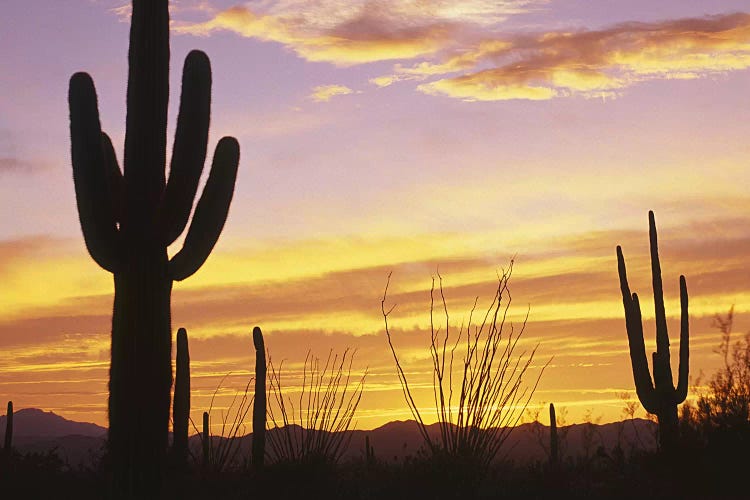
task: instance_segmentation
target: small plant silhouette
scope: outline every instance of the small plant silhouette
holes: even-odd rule
[[[315,466],[337,464],[347,448],[352,435],[347,432],[351,426],[361,399],[366,372],[356,381],[352,379],[352,365],[354,353],[347,348],[341,356],[330,351],[324,363],[308,351],[302,369],[302,380],[296,405],[291,394],[291,388],[284,389],[281,378],[283,361],[277,372],[269,356],[270,380],[270,389],[278,409],[276,414],[270,405],[268,409],[275,429],[267,435],[273,458],[277,462]]]
[[[433,279],[430,294],[430,352],[432,360],[434,405],[438,418],[439,433],[436,438],[430,434],[414,395],[393,343],[388,320],[395,306],[387,310],[385,305],[390,281],[390,274],[381,303],[386,334],[406,401],[416,421],[429,455],[436,459],[462,465],[467,470],[480,475],[485,473],[525,411],[543,373],[543,368],[530,389],[522,384],[536,353],[536,347],[529,353],[516,354],[516,348],[525,328],[528,312],[517,333],[512,324],[506,325],[506,318],[512,301],[508,287],[513,265],[512,260],[509,268],[500,275],[494,298],[480,323],[473,324],[478,298],[474,302],[467,324],[458,330],[451,326],[441,277],[438,273],[438,290]],[[435,324],[435,293],[440,295],[445,322],[443,329]],[[464,346],[462,358],[458,348]],[[454,371],[454,362],[459,366]]]
[[[678,385],[674,386],[670,363],[669,340],[667,329],[655,220],[653,212],[649,210],[649,232],[653,290],[655,307],[657,351],[653,355],[653,382],[650,374],[646,357],[640,306],[637,293],[630,293],[622,250],[619,244],[616,249],[621,292],[625,311],[626,327],[632,368],[637,395],[645,409],[658,417],[659,439],[660,448],[665,452],[672,453],[678,444],[678,424],[677,405],[685,401],[688,391],[689,369],[689,332],[688,295],[685,277],[680,275],[681,324]]]
[[[226,410],[220,411],[218,421],[220,425],[218,434],[212,434],[211,429],[212,414],[216,395],[220,392],[223,383],[230,374],[226,374],[222,379],[214,391],[208,410],[203,413],[202,430],[199,431],[193,422],[193,428],[200,438],[201,458],[193,457],[194,462],[201,464],[204,474],[218,474],[234,468],[244,467],[246,459],[240,459],[241,447],[241,439],[245,434],[247,416],[253,406],[254,397],[248,394],[249,388],[253,381],[248,382],[242,392],[237,391]]]
[[[13,402],[9,400],[7,404],[6,423],[6,427],[4,437],[4,446],[3,450],[6,455],[10,456],[12,452],[13,421]]]
[[[266,359],[265,345],[261,329],[256,326],[253,331],[253,340],[255,351],[255,391],[253,405],[253,429],[252,460],[253,466],[257,469],[262,468],[264,464],[265,452],[265,439],[267,408],[266,385],[267,364]]]
[[[184,328],[180,328],[177,334],[176,365],[176,371],[173,410],[173,442],[172,451],[175,467],[179,470],[184,470],[187,464],[188,446],[188,429],[190,409],[190,362],[187,332]]]

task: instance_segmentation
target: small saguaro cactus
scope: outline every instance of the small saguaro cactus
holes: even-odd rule
[[[6,423],[6,427],[4,439],[4,450],[6,453],[10,453],[12,445],[13,423],[13,405],[12,401],[8,401],[7,406]]]
[[[557,429],[555,408],[553,403],[550,403],[549,407],[550,429],[550,465],[553,467],[557,467],[559,460],[559,447]]]
[[[252,457],[253,465],[258,469],[264,465],[265,447],[266,411],[267,406],[266,389],[266,372],[267,370],[265,348],[263,336],[260,328],[256,326],[253,330],[253,342],[256,353],[255,358],[255,391],[253,407],[253,428]]]
[[[646,356],[640,305],[638,295],[630,292],[623,253],[619,244],[616,248],[620,283],[624,308],[632,369],[637,394],[642,405],[648,412],[656,415],[658,420],[659,446],[665,452],[673,452],[678,442],[678,424],[677,405],[686,400],[688,389],[689,361],[689,332],[688,295],[685,277],[680,275],[681,329],[680,333],[679,372],[677,387],[675,389],[670,363],[669,340],[667,328],[660,263],[658,253],[656,225],[653,212],[649,210],[649,229],[652,278],[655,309],[657,350],[653,354],[653,382],[650,374]]]
[[[210,443],[211,435],[210,437],[209,418],[209,413],[204,411],[203,416],[202,445],[203,457],[203,466],[207,469],[210,465],[210,452],[211,448]]]
[[[121,172],[111,141],[101,129],[96,92],[92,78],[87,73],[76,73],[70,78],[69,97],[72,165],[79,219],[88,252],[96,263],[114,275],[114,298],[111,351],[108,446],[113,469],[114,490],[123,495],[139,496],[159,482],[167,451],[172,378],[171,361],[171,293],[173,281],[181,281],[196,272],[209,256],[224,226],[232,198],[239,159],[239,146],[235,138],[225,137],[218,142],[209,176],[195,210],[181,250],[170,259],[166,250],[179,236],[188,224],[207,152],[211,94],[211,72],[209,59],[203,51],[190,51],[184,63],[181,96],[169,176],[165,177],[167,113],[169,90],[169,23],[168,0],[132,0],[124,164]]]
[[[176,339],[177,346],[176,353],[176,371],[173,410],[173,446],[172,450],[175,461],[175,465],[179,468],[183,468],[187,465],[188,443],[188,430],[190,407],[190,363],[187,333],[184,328],[179,328]]]
[[[365,453],[366,465],[371,466],[375,464],[375,456],[374,449],[371,445],[369,435],[365,435]]]

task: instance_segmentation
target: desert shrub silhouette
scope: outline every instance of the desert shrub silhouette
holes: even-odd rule
[[[653,212],[649,210],[649,233],[653,291],[655,307],[657,351],[653,355],[653,382],[650,374],[646,357],[640,306],[637,293],[630,293],[622,250],[619,244],[616,249],[621,292],[625,312],[626,326],[632,370],[637,394],[641,403],[648,412],[658,416],[659,446],[666,453],[673,453],[678,445],[679,439],[677,405],[685,401],[688,391],[689,361],[689,332],[688,295],[685,277],[680,275],[681,330],[680,334],[679,375],[677,387],[674,386],[670,362],[669,344],[660,265],[658,251],[656,226]]]
[[[331,350],[323,362],[308,351],[302,369],[302,381],[299,387],[284,387],[282,380],[283,361],[276,370],[269,355],[268,365],[270,372],[269,388],[275,403],[267,408],[274,426],[267,436],[271,458],[277,463],[299,465],[314,468],[329,467],[338,463],[349,444],[352,435],[347,432],[351,426],[361,399],[366,372],[358,379],[353,379],[352,368],[354,353],[347,348],[340,356]],[[298,398],[291,397],[295,392],[299,392]]]
[[[742,479],[746,473],[746,460],[741,459],[750,445],[750,332],[743,335],[739,340],[732,342],[732,331],[734,320],[734,309],[732,306],[726,315],[715,315],[713,324],[721,332],[721,340],[715,352],[722,356],[724,365],[710,378],[706,389],[700,393],[696,401],[683,405],[680,417],[680,427],[685,441],[701,458],[700,462],[707,474],[712,487],[731,491],[739,487],[745,488]]]
[[[395,306],[387,309],[385,305],[390,281],[389,277],[381,304],[386,334],[406,401],[424,440],[424,458],[457,483],[466,483],[456,487],[475,486],[483,478],[515,426],[523,415],[542,375],[543,368],[530,388],[523,383],[536,353],[536,346],[529,352],[515,353],[525,328],[528,311],[520,329],[505,321],[512,301],[508,286],[513,266],[512,260],[509,268],[500,275],[493,300],[479,323],[473,323],[478,300],[475,300],[466,325],[459,328],[451,325],[444,292],[442,277],[438,274],[438,290],[433,279],[430,295],[430,341],[429,350],[432,362],[434,407],[437,415],[439,431],[435,437],[431,432],[416,401],[413,388],[410,384],[393,342],[388,319]],[[445,324],[441,327],[435,324],[435,294],[439,295]]]
[[[215,398],[220,392],[225,380],[231,373],[222,378],[213,393],[208,410],[203,412],[202,425],[201,431],[193,424],[194,429],[200,440],[200,456],[196,451],[191,451],[193,462],[199,464],[203,475],[214,477],[224,472],[230,471],[245,470],[249,462],[248,458],[242,456],[241,438],[246,435],[247,425],[247,417],[252,409],[255,396],[249,394],[249,389],[253,379],[248,382],[242,391],[236,391],[228,407],[221,410],[214,408]],[[211,432],[211,425],[218,430],[215,434]]]
[[[170,305],[172,281],[185,279],[201,267],[216,243],[225,222],[233,192],[239,158],[239,145],[233,137],[221,138],[216,148],[212,168],[181,250],[169,260],[166,250],[186,228],[206,156],[210,112],[211,74],[209,58],[201,51],[193,51],[187,56],[183,71],[182,92],[169,178],[165,178],[169,61],[169,20],[167,0],[133,0],[131,21],[124,168],[121,173],[110,138],[101,131],[96,94],[90,75],[76,72],[70,79],[69,94],[72,165],[79,217],[87,249],[97,265],[114,274],[115,290],[112,332],[109,409],[109,451],[114,473],[114,490],[125,494],[149,491],[159,480],[167,448],[171,386],[172,382]]]
[[[709,381],[709,392],[698,399],[697,406],[698,417],[707,425],[711,432],[724,433],[730,433],[738,437],[742,436],[746,441],[750,432],[750,332],[743,335],[741,339],[733,343],[731,338],[734,319],[734,309],[733,305],[725,316],[718,315],[714,316],[714,326],[723,334],[716,352],[723,356],[723,365]]]

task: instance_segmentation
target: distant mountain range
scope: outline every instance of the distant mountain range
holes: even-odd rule
[[[14,413],[13,447],[22,452],[41,452],[54,449],[63,460],[72,467],[89,466],[102,452],[106,437],[106,428],[94,424],[71,421],[53,413],[35,409],[23,409]],[[655,424],[648,420],[635,419],[605,424],[575,424],[557,429],[561,440],[561,450],[564,457],[572,457],[598,454],[605,458],[618,443],[627,452],[633,449],[650,450],[655,449]],[[415,421],[393,421],[373,430],[361,430],[349,431],[351,439],[343,460],[364,458],[365,438],[367,435],[378,459],[387,462],[400,462],[417,453],[423,441]],[[520,464],[546,459],[549,442],[549,428],[539,423],[531,423],[518,426],[513,431],[499,454]],[[240,438],[240,454],[249,453],[253,435],[249,434]],[[6,416],[0,416],[0,442],[4,436]],[[428,428],[432,436],[439,436],[439,425],[433,424]],[[191,445],[196,451],[200,449],[198,436],[191,436]],[[271,429],[269,433],[279,432]]]

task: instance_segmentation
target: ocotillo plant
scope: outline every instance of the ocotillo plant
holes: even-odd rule
[[[173,445],[172,449],[175,465],[179,468],[183,468],[187,465],[188,443],[188,428],[190,408],[190,364],[187,334],[185,328],[180,328],[177,334],[176,371],[173,410]]]
[[[550,403],[549,407],[550,429],[550,464],[552,468],[557,468],[559,461],[559,449],[556,419],[554,404]]]
[[[199,269],[214,247],[225,222],[233,192],[239,158],[239,146],[235,138],[223,137],[216,147],[212,168],[181,250],[169,260],[166,248],[186,229],[206,155],[210,112],[211,74],[209,58],[201,51],[192,51],[186,58],[183,72],[182,92],[169,178],[165,178],[169,61],[169,20],[167,0],[133,0],[131,21],[124,168],[121,173],[110,138],[101,131],[95,87],[89,74],[77,72],[70,80],[69,95],[73,174],[80,221],[87,249],[96,263],[114,275],[115,294],[113,311],[109,407],[109,451],[114,471],[114,489],[125,494],[157,481],[167,451],[171,384],[172,384],[170,306],[172,281],[185,279]]]
[[[13,423],[13,405],[12,401],[8,401],[7,405],[6,422],[6,427],[4,439],[4,453],[10,453],[12,445]]]
[[[252,454],[252,460],[254,467],[260,468],[264,465],[265,447],[266,409],[266,375],[267,367],[264,341],[260,327],[255,327],[253,331],[253,341],[256,352],[255,375],[255,390],[253,406],[253,431]]]
[[[621,290],[624,307],[631,362],[637,394],[644,408],[658,417],[659,440],[660,448],[666,452],[672,452],[677,444],[678,436],[678,426],[677,405],[685,401],[688,390],[689,358],[689,338],[688,295],[685,277],[680,275],[681,322],[678,383],[675,389],[670,363],[669,340],[667,329],[660,264],[658,253],[656,225],[653,212],[649,210],[649,232],[653,290],[655,307],[657,349],[653,356],[653,382],[646,357],[640,306],[637,293],[631,293],[628,284],[624,259],[620,245],[616,249]]]

